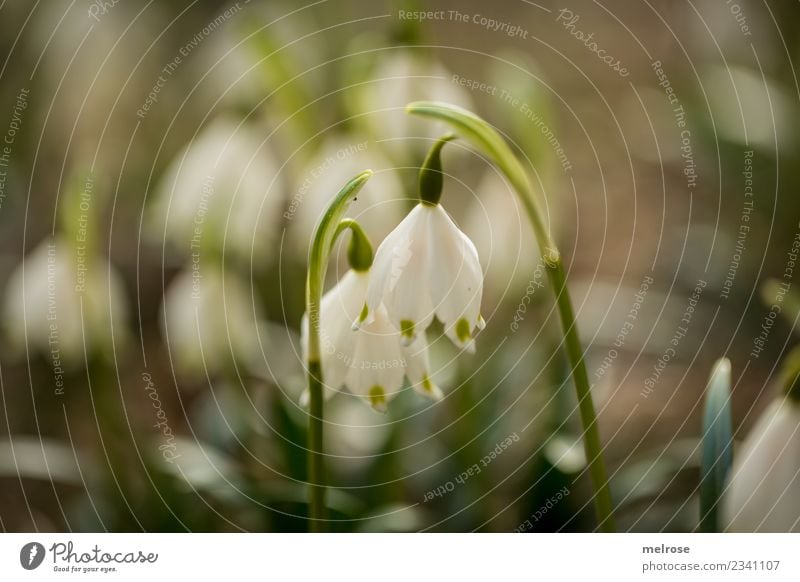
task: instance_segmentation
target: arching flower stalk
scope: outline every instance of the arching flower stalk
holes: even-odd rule
[[[324,530],[325,508],[325,493],[323,439],[323,410],[324,406],[320,316],[321,312],[322,292],[329,257],[333,243],[342,231],[340,224],[348,206],[372,174],[369,169],[355,177],[342,188],[327,208],[314,233],[310,252],[306,286],[306,312],[308,319],[308,332],[305,344],[308,384],[309,414],[308,449],[308,478],[310,490],[310,529],[315,532]]]
[[[595,410],[573,308],[566,283],[566,276],[559,251],[551,238],[538,202],[523,166],[500,135],[485,121],[468,110],[446,103],[421,101],[409,104],[406,109],[409,113],[442,121],[450,125],[454,130],[487,155],[505,175],[518,195],[531,223],[556,299],[572,376],[575,385],[583,431],[583,442],[595,494],[593,499],[600,530],[614,531],[613,507],[604,463]]]

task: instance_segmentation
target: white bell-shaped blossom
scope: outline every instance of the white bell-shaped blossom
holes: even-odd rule
[[[284,199],[278,164],[265,141],[265,132],[223,117],[211,123],[175,157],[158,185],[156,203],[153,209],[154,232],[159,241],[163,236],[182,252],[192,254],[207,248],[222,249],[224,243],[226,251],[249,261],[253,251],[255,264],[263,264],[268,257],[265,253],[275,240]]]
[[[434,399],[442,398],[441,392],[430,379],[426,340],[423,333],[410,345],[405,345],[397,328],[392,326],[383,307],[378,308],[374,317],[358,329],[353,329],[353,323],[363,310],[370,276],[367,271],[349,270],[334,287],[323,296],[320,308],[320,346],[324,393],[328,397],[344,387],[354,394],[367,400],[375,410],[384,411],[389,401],[402,389],[405,376],[415,391]],[[308,354],[308,317],[304,316],[302,324],[302,344],[305,360]]]
[[[249,289],[231,270],[223,274],[219,265],[213,263],[205,265],[201,262],[177,275],[165,293],[162,322],[164,334],[169,347],[172,361],[182,375],[202,377],[232,370],[233,361],[242,364],[250,370],[258,369],[262,359],[259,341],[259,332],[263,321]]]
[[[484,325],[480,312],[483,282],[483,275],[476,248],[469,238],[458,228],[440,205],[419,203],[381,244],[376,253],[367,296],[367,311],[359,320],[369,323],[373,317],[380,316],[379,305],[384,304],[390,323],[400,330],[406,341],[415,341],[420,331],[428,327],[435,315],[442,323],[448,337],[457,345],[474,351],[473,329]]]
[[[27,346],[48,355],[54,364],[65,369],[76,369],[85,365],[84,346],[88,357],[97,351],[111,358],[115,340],[118,345],[126,339],[127,319],[124,286],[119,276],[105,258],[77,254],[77,247],[69,240],[60,236],[44,241],[29,254],[10,276],[6,294],[4,320],[12,346],[20,350]]]
[[[725,526],[728,531],[749,532],[800,532],[800,403],[789,398],[781,398],[771,404],[757,422],[734,457],[734,463],[724,495],[722,512]]]

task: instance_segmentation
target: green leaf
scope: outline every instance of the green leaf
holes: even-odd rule
[[[715,364],[706,391],[703,427],[701,474],[700,491],[700,529],[704,532],[719,532],[718,512],[726,478],[733,462],[733,442],[730,403],[731,363],[727,358],[721,358]]]

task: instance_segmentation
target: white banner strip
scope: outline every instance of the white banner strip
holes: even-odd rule
[[[196,576],[201,580],[324,580],[328,582],[450,580],[514,580],[518,579],[601,580],[727,580],[800,581],[798,551],[800,536],[789,534],[626,534],[614,535],[580,534],[333,534],[319,535],[297,534],[4,534],[0,536],[0,580],[86,579],[124,581],[180,579],[169,576]]]

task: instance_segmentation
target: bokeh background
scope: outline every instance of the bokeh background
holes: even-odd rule
[[[734,427],[740,439],[775,393],[775,370],[793,339],[798,303],[769,282],[783,277],[798,225],[798,6],[792,2],[589,1],[427,2],[150,1],[40,2],[0,1],[0,396],[0,528],[5,531],[305,531],[305,411],[298,404],[304,383],[299,336],[309,238],[325,204],[350,177],[368,167],[377,172],[350,210],[377,244],[414,204],[417,169],[441,126],[407,117],[402,108],[410,100],[439,99],[471,108],[492,123],[513,143],[545,202],[548,223],[565,256],[599,416],[620,528],[635,531],[691,531],[697,528],[702,397],[713,361],[726,354],[732,361]],[[434,377],[447,396],[432,404],[405,390],[382,416],[349,394],[338,394],[326,407],[331,520],[334,531],[592,531],[595,527],[573,393],[561,347],[558,320],[528,225],[510,186],[481,155],[458,141],[446,149],[444,207],[477,245],[486,275],[483,310],[488,325],[477,338],[477,354],[458,353],[435,326],[429,331]],[[337,248],[329,273],[329,285],[346,270],[346,256]]]

